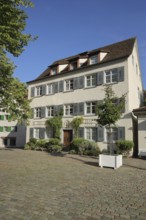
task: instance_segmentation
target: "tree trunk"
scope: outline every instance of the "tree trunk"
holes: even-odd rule
[[[109,125],[109,142],[110,154],[114,153],[112,151],[112,129]]]

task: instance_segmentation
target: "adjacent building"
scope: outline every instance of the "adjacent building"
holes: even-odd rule
[[[11,147],[19,147],[17,148],[23,147],[26,141],[26,127],[18,124],[17,121],[11,121],[11,116],[5,112],[4,113],[1,109],[0,114],[0,148]]]
[[[38,138],[51,138],[53,134],[51,129],[46,129],[45,123],[47,119],[53,117],[59,109],[63,109],[63,125],[61,131],[61,140],[65,147],[69,145],[74,135],[70,123],[75,117],[82,116],[84,121],[79,130],[79,136],[97,142],[101,149],[106,149],[109,139],[108,132],[108,128],[99,126],[96,121],[97,118],[96,113],[96,104],[104,99],[105,94],[104,87],[110,85],[119,99],[124,94],[126,94],[126,100],[125,107],[123,110],[121,118],[113,129],[112,139],[115,141],[120,139],[133,140],[133,121],[131,116],[132,110],[141,107],[143,100],[143,90],[140,65],[138,51],[137,38],[132,38],[93,50],[80,53],[76,55],[59,60],[53,63],[38,77],[28,83],[28,93],[29,99],[32,99],[31,106],[33,110],[33,117],[30,121],[30,124],[27,129],[27,142],[31,137]]]

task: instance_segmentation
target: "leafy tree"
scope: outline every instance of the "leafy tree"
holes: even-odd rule
[[[74,135],[76,139],[78,136],[78,131],[80,126],[83,122],[83,117],[78,117],[74,118],[71,122],[71,126],[72,126],[74,130]]]
[[[111,86],[107,86],[105,89],[105,97],[103,101],[98,104],[97,105],[96,112],[98,116],[98,117],[97,121],[99,125],[103,126],[107,126],[109,129],[109,135],[110,153],[112,153],[112,142],[111,138],[112,134],[112,126],[115,126],[115,123],[120,119],[122,112],[123,107],[124,109],[125,103],[125,98],[126,94],[122,95],[122,97],[118,98],[115,95],[114,91],[113,91]],[[118,99],[118,103],[117,101]]]
[[[27,16],[25,12],[23,7],[33,6],[32,2],[28,0],[0,0],[0,107],[12,115],[12,119],[17,119],[20,121],[27,120],[31,115],[31,111],[29,106],[29,102],[27,99],[27,90],[26,86],[17,79],[13,77],[13,73],[15,68],[14,64],[7,57],[7,53],[11,53],[15,57],[19,56],[23,51],[25,46],[27,46],[29,41],[34,40],[30,34],[25,34],[24,31],[25,29]]]

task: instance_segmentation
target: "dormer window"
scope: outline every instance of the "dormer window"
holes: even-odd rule
[[[57,73],[57,67],[53,67],[51,70],[51,75],[56,75]]]
[[[77,61],[75,61],[70,64],[70,69],[72,70],[77,69]]]
[[[98,63],[98,56],[96,55],[92,56],[90,58],[90,63],[91,65],[94,64]]]

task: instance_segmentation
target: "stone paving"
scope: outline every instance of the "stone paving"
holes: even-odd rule
[[[15,149],[0,150],[0,220],[99,220],[97,219],[108,220],[114,219],[119,220],[125,220],[129,219],[136,220],[146,220],[146,160],[136,159],[124,159],[124,165],[120,168],[116,170],[109,168],[102,168],[98,167],[98,162],[97,158],[85,157],[67,154],[63,156],[52,156],[45,152],[31,151],[27,151]]]

